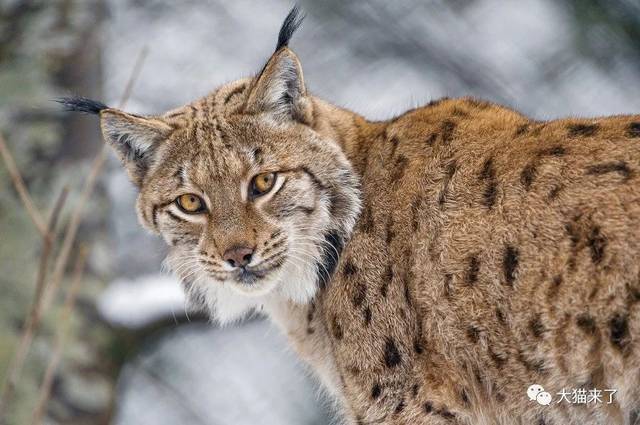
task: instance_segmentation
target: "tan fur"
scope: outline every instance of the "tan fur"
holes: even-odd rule
[[[168,262],[185,283],[191,298],[221,320],[231,320],[253,308],[262,309],[278,324],[340,402],[350,423],[409,424],[629,424],[640,407],[640,188],[640,116],[536,122],[504,107],[468,98],[437,101],[385,122],[372,122],[306,94],[297,57],[286,47],[276,52],[259,78],[231,82],[199,101],[151,120],[172,128],[172,133],[159,143],[145,169],[124,162],[140,186],[139,211],[142,224],[163,236],[172,249]],[[280,237],[286,252],[273,273],[252,285],[241,285],[222,272],[221,251],[239,242],[254,245],[264,258]],[[527,399],[526,388],[536,382],[555,395],[563,388],[618,389],[613,402],[578,407],[563,403],[544,407]],[[284,194],[250,202],[246,197],[246,186],[253,174],[277,170],[287,184]],[[331,228],[345,243],[331,282],[319,289],[315,275],[324,267],[322,238]],[[207,215],[178,218],[173,200],[185,191],[201,194],[209,206]],[[120,111],[102,111],[104,133],[111,144],[118,144],[108,120]]]

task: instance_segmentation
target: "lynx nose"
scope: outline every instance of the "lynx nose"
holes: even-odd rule
[[[253,252],[254,254],[254,249],[246,246],[236,246],[226,250],[224,253],[223,258],[229,264],[233,267],[243,267],[249,264],[252,258]]]

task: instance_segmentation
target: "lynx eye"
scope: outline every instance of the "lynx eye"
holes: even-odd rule
[[[178,206],[183,212],[191,214],[201,213],[205,210],[204,205],[205,207],[204,201],[198,196],[194,194],[184,194],[175,199],[175,201]]]
[[[251,182],[250,189],[250,195],[253,197],[258,197],[263,195],[269,192],[273,187],[275,183],[276,179],[276,173],[265,173],[259,174],[254,177]]]

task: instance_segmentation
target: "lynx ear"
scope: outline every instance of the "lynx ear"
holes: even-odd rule
[[[260,74],[255,81],[248,97],[245,109],[247,113],[267,113],[279,121],[293,120],[308,123],[310,119],[310,105],[306,95],[306,91],[300,62],[294,52],[287,47],[290,39],[295,31],[300,25],[304,17],[300,16],[298,8],[294,7],[288,15],[281,27],[275,52],[268,61]]]
[[[266,113],[279,121],[295,120],[305,123],[309,123],[309,102],[306,96],[306,89],[304,84],[301,66],[299,60],[293,52],[287,48],[283,48],[272,56],[257,79],[248,97],[245,109],[247,113]]]
[[[172,127],[160,119],[136,116],[114,109],[107,109],[100,112],[102,133],[104,138],[118,154],[131,179],[137,186],[141,186],[143,180],[154,159],[157,147],[171,134]]]
[[[173,128],[168,124],[160,119],[143,117],[126,113],[116,109],[110,108],[101,103],[83,98],[66,98],[57,100],[64,105],[66,110],[71,111],[95,114],[100,116],[103,136],[106,142],[113,148],[125,167],[133,183],[140,187],[148,170],[154,159],[155,152],[160,143],[169,136]]]

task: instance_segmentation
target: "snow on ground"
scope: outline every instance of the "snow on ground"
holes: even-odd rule
[[[141,328],[168,317],[181,317],[187,314],[184,292],[176,278],[165,275],[154,274],[145,275],[135,279],[120,279],[111,283],[98,299],[98,310],[105,320],[113,325],[132,329]]]

